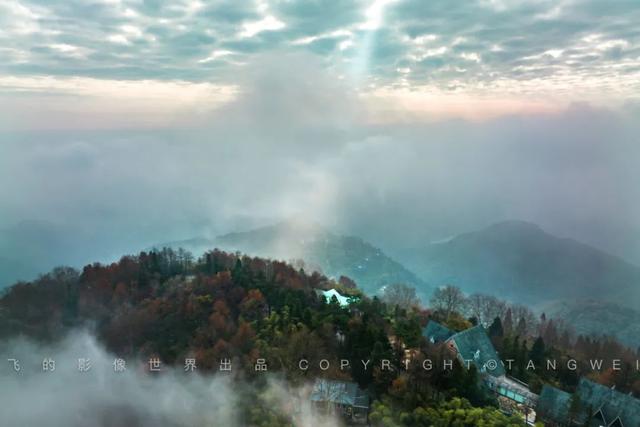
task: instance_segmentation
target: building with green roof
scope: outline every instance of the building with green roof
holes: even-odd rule
[[[454,349],[456,354],[465,366],[469,363],[473,363],[479,372],[488,374],[497,377],[506,375],[504,366],[484,328],[479,325],[452,335],[447,341],[448,346]]]
[[[530,391],[527,385],[513,378],[508,377],[503,363],[499,356],[484,327],[480,325],[456,333],[437,322],[430,320],[421,333],[429,342],[436,344],[444,343],[458,358],[463,366],[467,366],[473,363],[481,375],[482,383],[486,390],[495,394],[502,407],[509,408],[510,412],[514,409],[522,414],[528,423],[531,415],[535,418],[534,409],[538,401],[538,395]]]
[[[422,334],[425,338],[432,343],[436,344],[442,342],[444,342],[456,333],[435,321],[430,320],[425,328],[423,329]]]
[[[575,392],[578,404],[575,414],[571,414],[571,403],[572,395],[547,385],[543,387],[538,404],[537,411],[541,419],[550,425],[582,425],[614,427],[640,427],[640,400],[635,398],[631,395],[623,393],[582,377]]]
[[[485,328],[479,325],[457,333],[452,332],[440,325],[432,327],[424,333],[434,338],[433,343],[450,332],[452,333],[445,341],[446,345],[453,351],[464,366],[473,363],[481,375],[482,383],[487,391],[494,393],[497,397],[502,409],[511,413],[516,412],[520,413],[528,424],[535,418],[534,409],[538,401],[538,395],[530,391],[527,385],[506,375],[505,367],[486,332]]]
[[[571,394],[568,393],[554,387],[548,385],[544,385],[541,391],[536,409],[539,419],[546,420],[551,423],[560,422],[564,422],[568,421],[571,402]]]
[[[597,424],[601,425],[621,427],[633,427],[640,426],[640,400],[635,398],[629,394],[622,393],[616,390],[583,378],[579,384],[576,393],[579,395],[581,403],[584,408],[591,408],[592,418]]]

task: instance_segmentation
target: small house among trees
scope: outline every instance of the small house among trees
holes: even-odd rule
[[[335,289],[325,290],[327,291],[318,290],[319,294],[321,294],[325,299],[326,303],[331,303],[331,302],[335,296],[338,303],[341,307],[346,307],[350,305],[352,297],[345,296],[341,294]]]
[[[332,414],[340,416],[350,423],[358,423],[367,424],[368,418],[370,399],[368,393],[359,388],[357,384],[353,382],[337,381],[318,378],[315,382],[310,398],[314,409],[325,414]]]
[[[434,321],[430,321],[422,334],[432,343],[444,343],[465,367],[472,364],[482,376],[482,383],[486,390],[496,395],[503,409],[509,408],[509,412],[521,412],[527,421],[536,417],[533,411],[537,403],[538,396],[530,391],[527,385],[507,376],[504,365],[493,345],[484,327],[480,325],[456,333]]]

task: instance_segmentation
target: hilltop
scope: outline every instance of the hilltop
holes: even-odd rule
[[[375,294],[385,285],[401,282],[414,286],[421,290],[423,298],[428,297],[430,291],[424,282],[400,263],[390,257],[380,249],[358,237],[336,234],[313,222],[293,220],[250,230],[225,234],[212,239],[198,238],[164,244],[174,248],[183,247],[197,253],[216,247],[228,251],[238,251],[256,256],[292,261],[302,260],[307,271],[319,271],[330,277],[346,276],[354,280],[362,290],[369,294]]]

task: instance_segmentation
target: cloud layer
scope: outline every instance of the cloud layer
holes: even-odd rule
[[[633,110],[614,111],[576,104],[561,113],[511,116],[477,123],[462,120],[374,125],[360,119],[367,108],[342,82],[329,79],[310,62],[295,62],[295,67],[311,79],[292,79],[282,71],[282,65],[267,57],[243,83],[246,90],[200,128],[135,131],[77,131],[10,133],[1,136],[0,177],[0,231],[0,258],[13,268],[19,261],[43,271],[61,263],[79,265],[97,260],[107,260],[157,244],[197,236],[211,236],[273,223],[292,216],[307,217],[341,232],[358,235],[388,249],[412,247],[508,219],[532,220],[553,233],[593,244],[635,261],[640,260],[638,241],[640,210],[638,187],[637,113]]]
[[[592,0],[536,1],[497,0],[451,1],[203,1],[73,0],[69,1],[7,0],[0,5],[0,273],[13,280],[64,262],[77,265],[96,260],[105,260],[161,242],[228,232],[301,215],[389,248],[417,245],[504,219],[528,219],[558,234],[571,236],[640,262],[637,147],[640,83],[640,11],[633,0],[610,2]]]
[[[63,342],[54,346],[42,346],[31,342],[21,341],[7,343],[2,352],[3,360],[0,388],[5,399],[0,419],[2,425],[38,425],[44,422],[52,426],[101,426],[105,425],[166,426],[204,425],[218,423],[231,426],[238,425],[237,397],[233,392],[233,384],[228,377],[204,377],[197,374],[187,375],[176,370],[165,370],[164,374],[154,377],[144,372],[144,364],[129,361],[125,373],[115,373],[112,365],[115,357],[106,352],[90,335],[83,333],[70,336]],[[86,372],[78,372],[78,358],[89,359],[92,368]],[[44,358],[55,360],[55,371],[43,372],[42,365]],[[7,358],[19,358],[21,372],[14,372]]]
[[[466,2],[403,0],[294,2],[261,0],[250,2],[184,0],[167,3],[132,0],[78,0],[54,2],[33,0],[10,0],[0,5],[0,87],[6,102],[19,103],[24,93],[85,95],[96,90],[98,97],[106,92],[117,99],[128,93],[145,98],[145,89],[170,93],[181,102],[193,103],[192,108],[204,108],[223,101],[238,88],[237,74],[244,74],[260,54],[304,51],[317,57],[318,65],[332,74],[332,78],[343,79],[363,94],[375,95],[413,109],[434,111],[417,102],[411,102],[412,94],[443,104],[440,108],[459,115],[465,112],[458,104],[479,102],[486,98],[502,100],[501,107],[491,106],[502,113],[513,107],[542,109],[571,99],[610,103],[639,98],[640,90],[640,12],[634,0],[607,2],[595,0],[531,1],[507,0],[477,0]],[[119,87],[117,81],[130,82]],[[144,103],[137,108],[150,109]]]
[[[117,356],[107,352],[93,336],[83,331],[76,331],[57,344],[44,345],[22,339],[12,339],[0,348],[0,392],[3,397],[3,409],[0,413],[0,425],[11,426],[45,424],[52,427],[89,427],[121,425],[144,427],[149,426],[176,427],[183,426],[218,425],[231,427],[244,425],[241,400],[250,385],[227,374],[205,375],[194,372],[185,373],[182,369],[164,366],[161,373],[156,375],[145,372],[147,361],[127,360],[125,372],[114,372],[113,362]],[[299,401],[296,424],[305,427],[329,427],[337,423],[329,417],[320,417],[312,411],[306,397],[309,391],[308,386],[293,388],[278,380],[275,374],[267,379],[263,395],[270,409],[287,416],[293,400]],[[55,371],[43,371],[43,362],[47,358],[55,361]],[[89,370],[80,373],[78,359],[88,359],[90,366]],[[13,363],[6,359],[19,359],[20,372],[15,372]]]

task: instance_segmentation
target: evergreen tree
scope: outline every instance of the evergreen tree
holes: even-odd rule
[[[501,358],[505,361],[509,359],[513,359],[513,339],[508,335],[504,337],[502,347],[502,353]],[[506,365],[508,371],[509,370],[510,371],[511,370],[507,367],[510,365]]]
[[[516,371],[519,379],[526,382],[528,374],[526,367],[527,367],[528,360],[527,356],[528,352],[527,343],[526,339],[522,341],[518,349],[516,346],[517,353],[515,362],[518,369]]]
[[[511,308],[508,308],[505,314],[505,316],[503,324],[503,330],[505,335],[510,335],[513,331],[513,321],[512,312]]]
[[[504,330],[502,322],[500,318],[501,317],[495,317],[495,318],[490,326],[488,330],[488,334],[491,338],[495,337],[499,337],[500,338],[504,336]]]
[[[545,345],[542,337],[538,337],[535,341],[529,353],[529,359],[532,361],[538,366],[542,364],[545,354]]]

